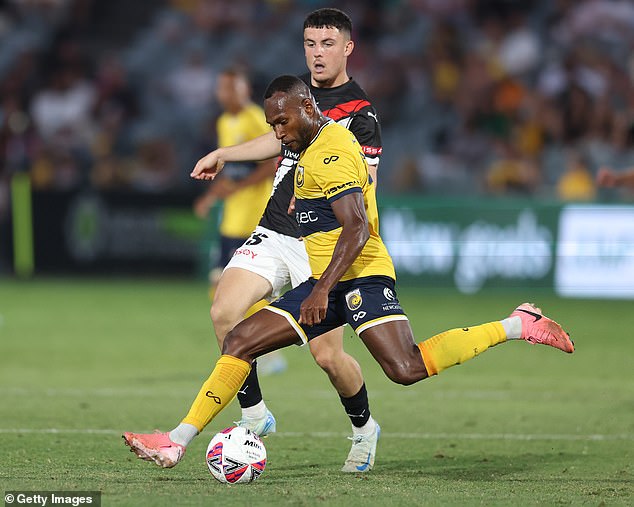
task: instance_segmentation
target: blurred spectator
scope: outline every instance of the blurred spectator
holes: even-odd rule
[[[193,47],[188,50],[183,64],[172,71],[167,77],[166,83],[169,94],[176,106],[182,108],[191,113],[208,113],[213,100],[214,93],[215,75],[213,71],[205,62],[203,48]]]
[[[516,148],[510,143],[503,141],[499,141],[495,146],[495,157],[487,171],[487,180],[488,188],[491,192],[498,193],[524,194],[529,195],[535,191],[540,181],[540,175],[538,169],[534,163],[522,157]]]
[[[596,196],[596,189],[593,176],[585,162],[577,153],[573,152],[568,157],[565,170],[557,184],[557,196],[564,201],[588,201],[593,200]]]
[[[591,175],[602,165],[625,166],[634,165],[634,3],[626,0],[531,0],[527,1],[415,0],[400,2],[365,2],[350,0],[343,5],[355,22],[353,37],[357,46],[349,65],[352,73],[368,92],[382,117],[385,150],[382,163],[390,174],[380,192],[414,189],[424,192],[459,193],[485,191],[556,195],[559,186],[580,176],[565,159],[570,150],[580,153]],[[98,30],[104,10],[95,8],[95,0],[11,1],[0,5],[0,154],[5,181],[8,172],[32,168],[35,182],[47,189],[89,184],[103,188],[186,189],[187,169],[208,147],[208,126],[218,107],[213,96],[216,69],[245,62],[256,77],[256,90],[276,75],[302,71],[303,56],[291,42],[302,36],[293,26],[320,2],[237,0],[170,0],[166,2],[143,1],[142,20],[133,20],[123,0],[111,0],[107,10],[113,22],[130,27],[131,38],[118,40]],[[137,135],[146,125],[160,133],[138,142]],[[157,139],[170,140],[163,147]]]
[[[48,86],[36,93],[33,99],[31,111],[36,128],[43,141],[48,144],[55,144],[64,146],[68,148],[88,148],[95,132],[95,126],[92,115],[96,99],[95,87],[86,78],[78,73],[78,69],[70,67],[61,67],[54,70],[50,78]]]
[[[142,192],[157,193],[179,190],[175,183],[179,181],[174,149],[173,145],[166,136],[148,127],[147,131],[141,133],[137,143],[137,150],[128,174],[127,179],[131,188]]]

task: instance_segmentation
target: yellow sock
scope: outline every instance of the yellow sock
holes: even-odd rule
[[[190,424],[196,427],[199,432],[222,410],[231,402],[244,382],[250,371],[251,365],[244,361],[229,355],[222,355],[217,362],[215,367],[207,381],[203,384],[187,415],[182,421],[182,423]]]
[[[245,319],[256,313],[258,311],[263,308],[269,304],[268,301],[263,299],[251,306],[244,316]]]
[[[493,346],[506,341],[506,332],[500,322],[493,322],[468,328],[454,329],[441,333],[418,344],[429,376],[435,375],[448,368],[473,358]]]

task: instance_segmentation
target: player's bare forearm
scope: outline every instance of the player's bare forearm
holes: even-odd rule
[[[281,143],[272,131],[268,133],[241,144],[219,148],[211,152],[198,161],[190,175],[193,179],[207,180],[211,180],[215,178],[226,162],[257,161],[261,161],[275,157],[281,152]]]

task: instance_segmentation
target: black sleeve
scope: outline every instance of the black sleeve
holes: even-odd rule
[[[361,146],[369,165],[378,165],[382,150],[381,131],[377,113],[372,107],[364,107],[355,113],[350,123],[349,130],[354,134]]]

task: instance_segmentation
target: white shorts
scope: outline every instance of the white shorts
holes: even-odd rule
[[[272,287],[271,297],[275,298],[281,295],[284,289],[289,283],[293,288],[308,279],[311,274],[308,258],[303,241],[298,239],[275,232],[258,225],[255,230],[247,240],[237,249],[229,262],[224,269],[239,268],[247,270],[257,274],[268,280]]]

